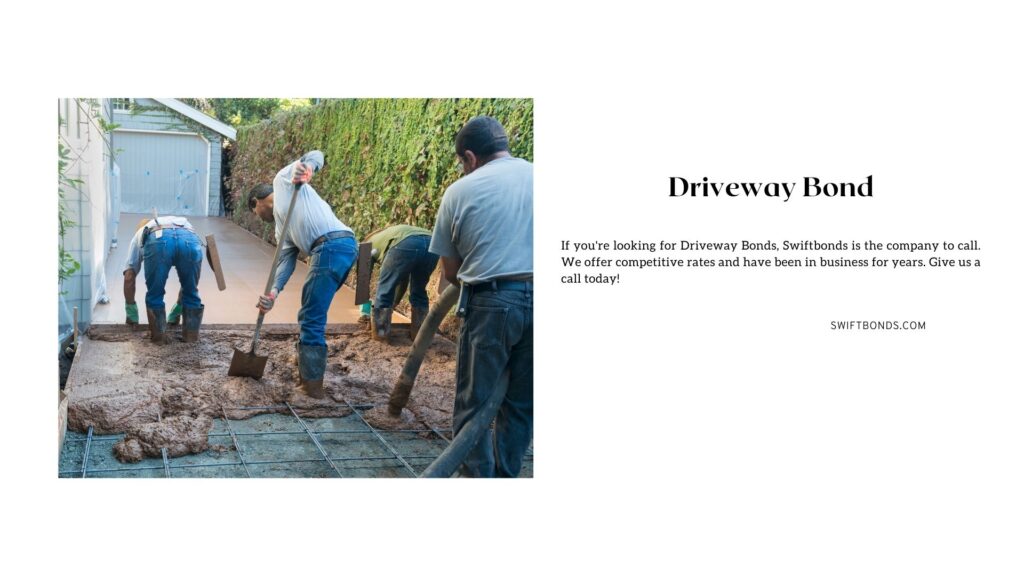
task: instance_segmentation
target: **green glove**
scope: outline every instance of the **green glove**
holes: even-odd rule
[[[181,316],[182,308],[180,303],[176,303],[172,308],[167,318],[167,323],[171,325],[177,324]]]
[[[138,324],[139,320],[139,316],[138,307],[136,303],[129,304],[127,302],[125,305],[126,317],[126,323],[131,324]]]
[[[368,302],[361,305],[360,315],[358,319],[359,324],[370,324],[371,303]]]

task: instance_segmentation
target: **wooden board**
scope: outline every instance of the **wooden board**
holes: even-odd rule
[[[210,265],[214,272],[219,290],[223,291],[227,288],[222,270],[218,251],[214,235],[211,234],[206,236],[207,248],[207,254]]]
[[[371,256],[372,244],[369,242],[364,242],[359,245],[357,261],[357,274],[355,296],[355,305],[361,305],[370,301],[370,286],[372,267]]]

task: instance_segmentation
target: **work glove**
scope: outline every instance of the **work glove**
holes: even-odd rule
[[[308,183],[311,179],[314,173],[312,165],[305,164],[301,162],[297,162],[294,168],[292,182],[296,184]]]
[[[139,318],[138,307],[137,303],[125,304],[126,319],[126,323],[130,325],[137,325],[139,322]]]
[[[269,312],[273,307],[278,293],[276,289],[271,289],[271,291],[264,295],[260,296],[257,306],[263,313]]]
[[[169,325],[173,325],[177,324],[181,316],[182,308],[180,303],[176,303],[172,308],[167,318],[167,322]]]

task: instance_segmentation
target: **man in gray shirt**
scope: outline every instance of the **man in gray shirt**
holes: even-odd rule
[[[300,331],[298,350],[300,382],[307,393],[314,398],[325,398],[323,383],[327,353],[325,334],[328,310],[334,295],[343,283],[356,257],[356,243],[353,231],[338,219],[331,208],[308,183],[324,164],[324,155],[319,151],[312,151],[277,172],[272,186],[264,184],[254,187],[249,194],[249,208],[263,220],[276,223],[276,239],[282,246],[272,290],[267,294],[260,296],[257,307],[266,312],[272,309],[275,300],[293,273],[299,251],[309,255],[309,270],[302,291],[301,307],[298,316]],[[281,233],[293,193],[298,194],[287,233]],[[297,192],[293,184],[303,184]]]
[[[439,255],[446,278],[453,284],[462,283],[464,294],[468,295],[457,360],[457,386],[453,417],[454,434],[458,434],[507,378],[508,385],[493,428],[474,448],[461,467],[462,475],[477,477],[517,477],[532,437],[533,381],[532,335],[533,269],[533,164],[509,155],[507,133],[496,119],[480,115],[470,120],[456,136],[456,151],[465,175],[447,188],[441,202],[429,250]]]

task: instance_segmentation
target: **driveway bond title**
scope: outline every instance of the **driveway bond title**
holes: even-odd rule
[[[733,182],[723,183],[710,181],[706,176],[699,181],[692,181],[683,177],[671,176],[670,181],[670,197],[752,197],[783,198],[787,203],[797,189],[798,184],[794,182]],[[818,177],[804,177],[802,190],[805,197],[872,197],[872,175],[868,175],[864,183],[844,182],[822,182]]]

